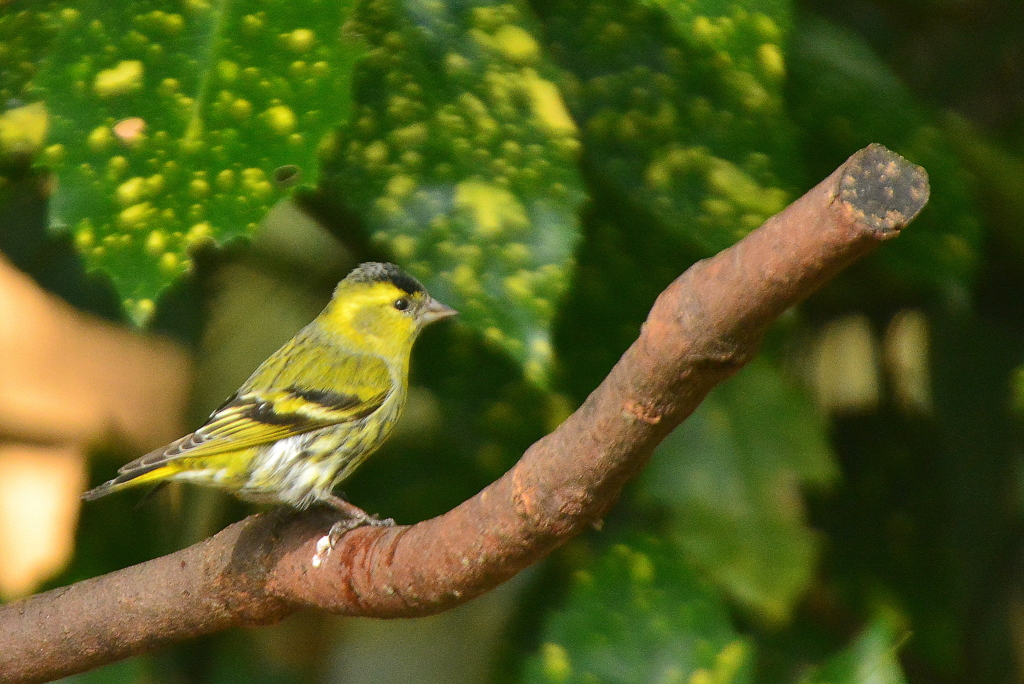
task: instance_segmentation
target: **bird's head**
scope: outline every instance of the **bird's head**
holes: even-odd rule
[[[395,353],[408,350],[421,330],[430,323],[454,316],[456,311],[432,298],[418,281],[393,264],[369,262],[360,265],[338,284],[331,301],[320,317],[323,327],[332,334],[339,334],[360,345],[365,345],[382,354]]]

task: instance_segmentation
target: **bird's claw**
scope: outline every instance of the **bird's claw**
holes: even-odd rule
[[[333,550],[340,542],[344,535],[353,530],[363,526],[382,527],[390,527],[396,524],[393,518],[381,519],[373,515],[362,512],[362,515],[347,518],[334,523],[328,533],[317,541],[316,552],[313,557],[311,563],[314,568],[319,568],[328,557]]]

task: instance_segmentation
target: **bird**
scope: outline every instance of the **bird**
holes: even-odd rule
[[[455,316],[457,311],[432,298],[420,282],[392,263],[366,262],[356,267],[338,284],[329,303],[320,314],[266,360],[200,428],[119,468],[117,477],[81,495],[87,501],[139,485],[184,481],[216,487],[251,502],[287,505],[301,510],[319,502],[343,512],[349,524],[331,531],[332,541],[345,530],[365,524],[394,524],[391,520],[379,521],[332,491],[377,449],[390,433],[403,410],[407,394],[410,357],[414,342],[426,325]]]

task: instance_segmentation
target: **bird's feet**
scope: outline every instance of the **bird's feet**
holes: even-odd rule
[[[314,568],[320,567],[347,532],[362,526],[389,527],[395,525],[395,521],[390,518],[383,520],[336,496],[333,496],[323,502],[345,514],[345,519],[335,522],[327,534],[319,539],[316,546],[316,552],[311,562]]]

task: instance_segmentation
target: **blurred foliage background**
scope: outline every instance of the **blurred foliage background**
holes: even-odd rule
[[[932,179],[932,203],[906,233],[845,273],[774,327],[758,360],[718,390],[666,441],[599,530],[589,533],[490,595],[433,619],[383,622],[304,613],[273,627],[217,634],[68,679],[75,684],[285,682],[1003,683],[1024,681],[1024,543],[1020,429],[1024,396],[1024,5],[1014,0],[590,0],[534,2],[471,0],[79,0],[5,0],[0,5],[0,592],[8,600],[124,567],[201,540],[251,509],[214,491],[171,487],[143,505],[127,494],[80,507],[78,492],[110,477],[118,465],[200,423],[259,362],[319,311],[335,282],[360,260],[388,259],[408,269],[462,316],[425,334],[415,353],[410,406],[397,434],[344,488],[359,506],[406,524],[442,513],[493,480],[585,398],[633,339],[655,296],[690,264],[735,242],[870,142],[879,142],[926,167]]]

